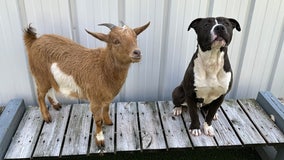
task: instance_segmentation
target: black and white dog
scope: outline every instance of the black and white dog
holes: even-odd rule
[[[175,106],[174,111],[174,115],[180,115],[182,112],[182,106],[185,105],[189,106],[189,111],[191,119],[190,133],[196,136],[201,136],[200,123],[197,110],[202,107],[206,114],[204,125],[203,123],[204,134],[210,136],[214,136],[214,130],[211,124],[212,120],[219,118],[215,114],[223,101],[225,96],[229,91],[231,89],[233,76],[227,52],[227,47],[230,43],[232,38],[234,28],[239,31],[241,30],[239,23],[234,19],[222,17],[213,18],[212,16],[208,18],[199,18],[192,21],[188,28],[188,32],[192,28],[194,29],[197,35],[197,39],[198,43],[196,52],[193,56],[185,73],[184,78],[181,84],[175,88],[172,94],[173,102]]]

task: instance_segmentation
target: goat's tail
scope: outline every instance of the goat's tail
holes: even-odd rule
[[[33,42],[37,39],[35,29],[29,25],[24,31],[24,41],[27,48],[30,48]]]

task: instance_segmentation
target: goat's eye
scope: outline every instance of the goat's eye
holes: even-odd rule
[[[113,44],[117,45],[121,43],[120,42],[118,39],[114,39]]]

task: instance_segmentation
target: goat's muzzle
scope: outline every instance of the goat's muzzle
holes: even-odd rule
[[[131,58],[133,63],[138,62],[139,62],[142,56],[141,51],[139,50],[134,50],[131,55]]]

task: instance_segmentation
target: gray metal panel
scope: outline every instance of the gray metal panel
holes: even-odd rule
[[[25,110],[25,105],[23,100],[21,99],[12,99],[14,100],[10,100],[0,117],[0,151],[1,149],[0,155],[0,159],[3,159],[10,143],[13,136],[20,122]]]

